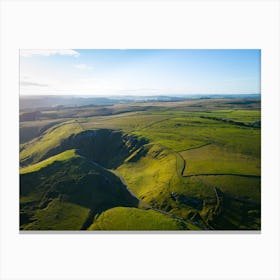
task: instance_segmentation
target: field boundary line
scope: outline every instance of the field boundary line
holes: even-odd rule
[[[261,178],[261,175],[257,175],[243,174],[227,173],[216,173],[214,174],[195,174],[187,175],[183,175],[184,178],[190,177],[201,176],[235,176],[246,177],[257,178]]]
[[[191,150],[196,149],[198,149],[211,144],[215,144],[213,142],[209,142],[209,143],[202,144],[202,145],[190,148],[182,150],[177,151],[177,153],[181,153],[182,152]]]
[[[160,123],[171,119],[174,117],[171,117],[161,120],[153,122],[148,125],[143,127],[140,129],[139,128],[140,131],[144,129],[148,128],[158,123]]]
[[[261,128],[253,125],[257,122],[251,123],[248,124],[248,123],[236,121],[231,119],[221,118],[206,116],[200,116],[200,118],[205,119],[213,120],[215,121],[222,122],[228,124],[244,127],[252,128],[256,129],[260,129]]]

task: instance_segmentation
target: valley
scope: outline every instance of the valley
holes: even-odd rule
[[[20,109],[20,230],[120,230],[124,231],[163,230],[261,230],[261,100],[255,96],[220,97],[214,98],[205,98],[170,100],[130,100],[126,102],[105,100],[107,104],[72,105],[73,99],[63,106],[30,107],[26,97],[24,101],[25,106]]]

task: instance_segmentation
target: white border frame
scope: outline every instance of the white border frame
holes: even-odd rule
[[[279,4],[278,0],[212,1],[126,1],[51,1],[1,0],[1,118],[1,150],[0,154],[1,166],[0,220],[1,238],[0,279],[6,279],[175,279],[280,279],[279,224],[279,127]],[[18,50],[21,48],[41,49],[46,48],[184,48],[191,49],[202,48],[231,49],[236,48],[241,49],[245,48],[262,49],[262,234],[247,235],[243,234],[100,234],[41,234],[35,235],[19,234],[18,227],[18,70]]]

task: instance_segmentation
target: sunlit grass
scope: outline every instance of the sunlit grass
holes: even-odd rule
[[[190,229],[195,230],[200,229],[192,224],[175,219],[160,213],[153,210],[143,210],[135,208],[121,207],[116,207],[103,212],[89,228],[89,230],[183,230]]]
[[[37,163],[20,169],[20,174],[23,174],[37,171],[51,164],[56,161],[62,161],[70,159],[71,158],[78,157],[80,156],[76,154],[76,150],[74,149],[70,150],[68,150],[66,151],[51,157],[50,157],[47,159]]]
[[[186,167],[184,171],[184,176],[190,175],[201,174],[235,174],[256,175],[260,175],[260,161],[254,158],[238,153],[228,150],[224,147],[219,146],[211,144],[197,149],[193,149],[181,152],[181,156],[182,155],[186,162]]]

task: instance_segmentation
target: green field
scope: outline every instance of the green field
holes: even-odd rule
[[[94,215],[112,207],[121,206],[138,206],[138,200],[129,193],[118,177],[109,171],[81,156],[77,156],[74,150],[69,150],[38,163],[22,169],[20,176],[20,201],[21,207],[20,211],[21,229],[28,230],[75,230],[84,229],[89,226]]]
[[[48,157],[48,152],[56,148],[60,145],[62,141],[74,134],[82,131],[82,130],[78,123],[74,121],[68,121],[61,124],[55,125],[50,128],[44,132],[41,136],[37,137],[22,145],[21,148],[20,159],[22,164],[26,164],[35,163],[40,161]]]
[[[133,208],[117,207],[108,210],[104,212],[99,216],[98,216],[94,222],[89,228],[89,230],[189,230],[187,229],[195,230],[200,229],[194,225],[184,222],[175,219],[154,211],[155,210],[144,210]]]
[[[64,161],[78,156],[73,148],[72,150],[68,150],[59,154],[50,157],[45,160],[44,160],[33,165],[30,165],[26,167],[21,168],[20,170],[20,174],[22,174],[39,171],[41,169],[48,166],[57,161]]]
[[[171,102],[148,102],[68,108],[52,108],[31,112],[20,112],[20,229],[25,230],[207,230],[259,230],[261,226],[261,117],[260,99],[202,99]]]
[[[260,176],[260,162],[258,159],[239,153],[234,152],[223,147],[212,144],[210,144],[200,148],[187,150],[180,153],[184,159],[186,163],[183,174],[185,176],[200,174],[232,174],[251,175]]]

